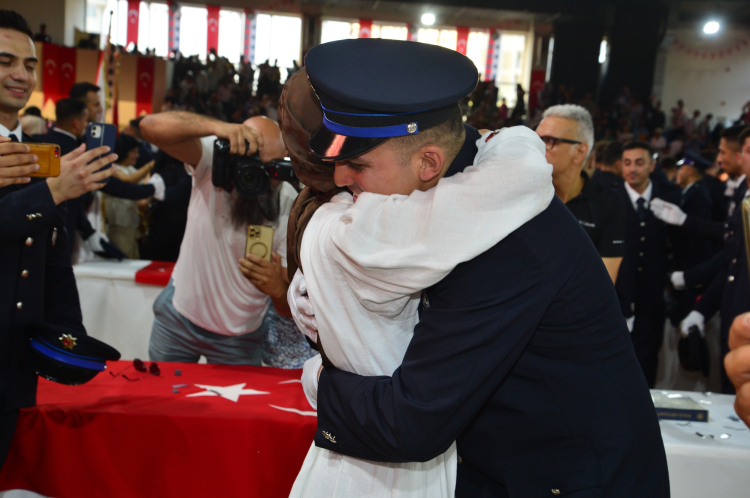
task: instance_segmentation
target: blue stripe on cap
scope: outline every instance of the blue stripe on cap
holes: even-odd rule
[[[30,344],[32,347],[41,353],[51,358],[66,364],[82,368],[100,371],[104,371],[106,369],[106,365],[104,361],[100,362],[83,359],[82,357],[66,354],[49,347],[36,339],[32,338]]]
[[[324,125],[331,131],[338,134],[346,136],[364,138],[387,138],[401,136],[412,135],[418,133],[418,127],[412,134],[408,130],[408,124],[403,124],[390,126],[376,127],[355,127],[338,124],[331,121],[324,115],[323,120]]]

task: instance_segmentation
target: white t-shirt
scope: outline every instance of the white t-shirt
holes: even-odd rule
[[[173,272],[174,293],[173,304],[176,310],[194,324],[213,332],[224,335],[239,335],[256,330],[262,323],[269,300],[268,296],[260,292],[239,270],[239,261],[244,255],[247,233],[233,228],[231,217],[231,194],[212,185],[213,146],[216,136],[201,138],[202,148],[202,158],[195,167],[185,164],[186,170],[194,177],[188,212],[188,220],[178,259]],[[282,257],[282,266],[286,267],[286,248],[288,215],[298,192],[289,184],[283,181],[280,192],[280,214],[277,222],[270,225],[274,227],[273,249]]]

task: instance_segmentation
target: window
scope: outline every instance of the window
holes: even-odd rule
[[[517,83],[521,83],[524,69],[524,60],[526,44],[526,35],[522,34],[508,34],[502,33],[500,41],[500,58],[498,66],[498,73],[496,77],[496,85],[499,89],[498,96],[499,99],[505,98],[509,107],[515,106],[516,100],[516,87]]]
[[[474,63],[477,68],[480,75],[480,80],[484,79],[489,41],[489,34],[485,29],[480,31],[470,31],[467,44],[467,55]]]
[[[360,26],[359,22],[352,22],[333,20],[323,20],[321,30],[321,43],[345,39],[351,39],[358,38]],[[407,40],[408,30],[406,25],[388,25],[373,23],[371,33],[371,38],[378,38],[398,40]]]
[[[109,31],[110,17],[110,10],[112,14],[111,42],[115,44],[125,46],[127,39],[127,0],[87,0],[86,9],[85,30],[90,33],[98,33],[102,35],[102,42]],[[138,45],[139,51],[143,52],[147,49],[155,49],[158,56],[166,56],[168,51],[168,7],[166,3],[154,3],[140,2],[139,19]]]
[[[220,10],[220,18],[219,41],[218,52],[219,56],[225,57],[231,62],[235,64],[239,63],[242,52],[242,48],[244,35],[244,15],[237,11],[225,10]]]
[[[301,17],[281,15],[258,14],[256,20],[256,43],[253,63],[257,65],[269,61],[272,66],[275,62],[280,69],[281,80],[285,81],[288,73],[287,68],[293,67],[293,61],[301,61],[301,40],[302,22]]]
[[[180,45],[179,50],[183,55],[188,56],[198,55],[204,61],[207,54],[207,8],[181,6],[180,41]]]

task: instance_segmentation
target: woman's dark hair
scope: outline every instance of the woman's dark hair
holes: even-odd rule
[[[139,148],[139,142],[133,137],[129,135],[121,134],[117,137],[115,144],[115,152],[118,156],[118,161],[124,160],[131,151],[135,149]]]

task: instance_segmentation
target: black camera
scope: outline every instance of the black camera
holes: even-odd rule
[[[229,193],[235,188],[241,196],[252,200],[270,191],[270,179],[290,182],[296,180],[292,164],[288,158],[281,160],[274,160],[268,163],[263,163],[257,154],[250,156],[239,155],[230,153],[230,141],[226,139],[217,139],[214,143],[214,152],[212,168],[212,182],[215,187],[222,188]]]

